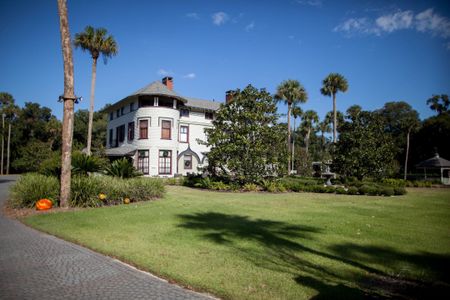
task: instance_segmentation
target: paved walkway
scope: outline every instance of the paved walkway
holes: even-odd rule
[[[135,269],[116,260],[99,254],[79,246],[39,232],[29,228],[17,221],[8,218],[0,213],[0,299],[211,299],[210,297],[187,290]],[[8,189],[17,177],[11,176],[0,176],[0,206],[2,206],[8,195]]]

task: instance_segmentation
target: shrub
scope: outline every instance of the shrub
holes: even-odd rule
[[[90,177],[78,175],[72,177],[71,182],[71,191],[70,196],[69,205],[73,207],[92,207],[101,206],[101,201],[99,198],[99,193],[104,193],[109,196],[111,190],[103,187],[102,181],[100,177]],[[108,193],[105,192],[108,190]]]
[[[152,200],[158,198],[163,197],[165,190],[164,185],[162,180],[157,178],[150,178],[141,177],[125,180],[124,181],[127,185],[128,197],[134,201],[145,201]]]
[[[9,205],[14,208],[23,208],[27,207],[30,208],[35,206],[36,201],[46,198],[52,201],[55,206],[58,204],[59,196],[59,182],[56,177],[33,173],[29,173],[21,176],[15,184],[11,188],[11,194],[9,202]]]
[[[229,185],[225,184],[224,182],[220,181],[214,182],[214,181],[210,183],[210,189],[216,190],[223,191],[229,190]]]
[[[127,178],[131,178],[143,175],[133,167],[133,165],[126,157],[119,159],[112,162],[109,167],[106,167],[106,174],[114,177]]]
[[[395,192],[393,187],[382,187],[380,190],[380,194],[386,196],[392,196],[396,193]]]
[[[389,178],[387,179],[383,179],[382,182],[383,183],[390,186],[395,187],[405,187],[407,183],[408,182],[402,179],[395,179]]]
[[[347,194],[350,195],[357,195],[358,193],[358,188],[353,186],[350,186],[347,191]]]
[[[244,185],[243,188],[244,191],[252,192],[253,191],[257,191],[258,189],[258,185],[257,185],[253,183],[248,183]]]
[[[102,167],[102,163],[100,159],[98,157],[94,156],[90,156],[80,152],[74,152],[72,158],[72,171],[74,175],[79,175],[88,176],[90,172],[91,173],[99,172],[100,171]]]
[[[394,195],[405,195],[406,193],[406,189],[403,187],[394,187]]]
[[[364,195],[377,195],[378,193],[378,188],[372,185],[365,184],[358,188],[359,194]]]
[[[54,152],[51,157],[45,160],[40,164],[39,169],[39,173],[43,175],[50,176],[59,177],[61,173],[61,154]]]
[[[347,190],[346,189],[342,187],[338,187],[336,190],[336,193],[339,194],[347,194]]]

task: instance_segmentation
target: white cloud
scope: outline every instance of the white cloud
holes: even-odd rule
[[[414,15],[412,11],[402,11],[392,14],[385,15],[376,19],[375,23],[381,30],[389,33],[398,30],[403,29],[407,29],[412,28]]]
[[[188,13],[187,12],[186,17],[193,19],[197,19],[198,20],[200,18],[198,14],[194,12],[190,12],[192,13]]]
[[[191,73],[184,75],[183,78],[190,79],[194,79],[196,78],[196,74],[194,73]]]
[[[434,13],[432,7],[420,13],[415,16],[416,29],[421,32],[429,32],[434,35],[438,35],[444,38],[450,38],[450,20],[435,13]]]
[[[229,19],[229,15],[224,12],[217,12],[212,15],[213,24],[217,25],[218,26],[225,24]]]
[[[287,37],[291,40],[295,39],[295,36],[294,35],[290,35]]]
[[[173,72],[171,71],[166,70],[161,68],[161,69],[158,70],[157,73],[159,76],[164,76],[173,75]]]
[[[322,6],[323,2],[322,0],[297,0],[297,3],[303,5],[307,5],[311,6],[318,7]]]
[[[348,36],[360,34],[369,34],[380,35],[384,33],[387,34],[400,30],[407,30],[407,29],[430,33],[446,39],[450,37],[450,20],[434,12],[432,8],[430,8],[415,15],[411,10],[399,11],[394,13],[382,15],[374,20],[366,18],[351,18],[346,20],[334,28],[333,31],[337,32],[341,32]]]
[[[252,22],[248,24],[245,28],[245,31],[249,32],[249,31],[253,30],[255,26],[255,22],[253,20]]]

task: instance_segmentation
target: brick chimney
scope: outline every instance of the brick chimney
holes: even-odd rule
[[[225,100],[226,100],[226,104],[229,104],[232,100],[234,93],[235,92],[231,90],[227,90],[229,91],[226,91],[226,95]]]
[[[165,77],[162,79],[162,83],[167,86],[167,87],[169,90],[173,90],[173,78],[171,77]]]

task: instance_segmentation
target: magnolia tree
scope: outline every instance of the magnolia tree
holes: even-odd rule
[[[285,146],[286,136],[286,126],[277,123],[278,117],[276,103],[270,94],[263,89],[259,90],[250,85],[243,90],[234,90],[232,101],[219,109],[213,122],[214,127],[205,129],[207,141],[201,142],[211,148],[207,155],[209,165],[208,170],[212,175],[226,178],[243,183],[255,183],[265,178],[285,174],[287,170],[287,150]]]

